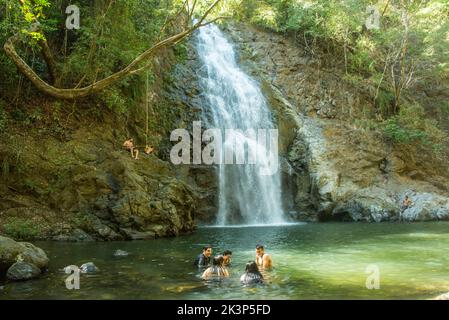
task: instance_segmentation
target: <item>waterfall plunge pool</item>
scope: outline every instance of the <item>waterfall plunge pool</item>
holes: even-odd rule
[[[191,235],[148,241],[83,243],[37,242],[36,244],[46,251],[50,259],[49,271],[38,279],[22,282],[1,284],[0,299],[427,299],[449,291],[449,257],[446,252],[449,245],[449,223],[445,222],[407,223],[313,223],[267,227],[223,228],[200,228]],[[229,249],[233,251],[231,277],[222,282],[206,283],[199,278],[199,273],[192,265],[194,257],[201,252],[201,246],[209,243],[213,245],[214,253]],[[239,283],[239,277],[242,273],[246,262],[254,258],[254,246],[261,241],[273,258],[274,269],[267,274],[267,285],[246,288]],[[90,261],[94,262],[100,270],[93,275],[81,274],[80,290],[68,290],[65,286],[66,275],[62,270],[65,266],[82,264]],[[380,289],[366,289],[366,267],[374,264],[380,268]],[[117,248],[129,252],[127,257],[113,257]]]

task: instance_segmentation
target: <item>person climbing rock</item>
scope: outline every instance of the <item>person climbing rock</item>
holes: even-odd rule
[[[127,150],[129,150],[131,154],[131,157],[137,160],[139,152],[137,148],[135,148],[134,143],[132,138],[130,138],[123,143],[123,147]]]
[[[402,203],[402,209],[401,207],[402,211],[403,211],[409,208],[412,204],[412,202],[410,198],[406,195]]]

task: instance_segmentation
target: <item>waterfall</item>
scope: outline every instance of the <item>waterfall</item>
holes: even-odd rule
[[[269,106],[256,81],[242,71],[237,64],[234,48],[216,25],[211,24],[199,29],[196,46],[202,65],[200,75],[200,80],[206,100],[203,113],[209,116],[205,120],[208,127],[224,130],[229,129],[240,129],[244,132],[249,129],[275,129]],[[280,169],[270,175],[262,175],[259,170],[261,166],[267,165],[274,155],[273,151],[260,142],[262,140],[242,134],[235,133],[224,137],[220,156],[226,152],[226,148],[232,145],[232,139],[249,147],[256,151],[259,162],[255,164],[222,164],[218,166],[219,207],[216,224],[221,225],[248,224],[275,224],[285,222],[281,202]],[[278,162],[276,157],[276,166]]]

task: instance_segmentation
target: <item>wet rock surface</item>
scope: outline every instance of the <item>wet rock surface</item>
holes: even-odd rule
[[[8,280],[17,281],[27,280],[38,277],[41,273],[41,270],[38,268],[33,264],[26,262],[21,261],[13,264],[8,270],[6,276]]]
[[[449,219],[449,190],[447,161],[433,166],[424,159],[410,155],[408,151],[390,146],[376,134],[360,128],[345,119],[364,118],[359,112],[372,112],[364,107],[370,105],[363,92],[338,77],[339,71],[326,68],[318,55],[311,57],[307,50],[283,35],[240,24],[230,23],[225,28],[228,35],[238,46],[240,63],[253,77],[259,81],[277,120],[279,131],[279,148],[283,178],[284,207],[292,218],[308,221],[417,221]],[[401,203],[407,194],[411,199],[412,205],[404,210]]]
[[[94,263],[90,262],[83,264],[80,267],[80,272],[83,273],[94,273],[99,271],[98,267],[96,267]]]
[[[37,276],[48,267],[49,260],[45,252],[39,248],[30,243],[24,242],[17,242],[12,239],[6,237],[0,236],[0,278],[6,277],[11,280],[26,280]]]

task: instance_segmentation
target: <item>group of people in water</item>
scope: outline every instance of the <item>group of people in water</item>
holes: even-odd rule
[[[205,280],[220,279],[229,277],[229,272],[228,268],[231,264],[232,253],[230,250],[226,250],[221,254],[217,255],[212,258],[212,246],[208,245],[203,247],[202,253],[197,256],[194,262],[194,266],[204,270],[201,277]],[[254,261],[248,261],[246,264],[245,271],[240,278],[241,283],[243,284],[264,283],[264,278],[261,272],[263,270],[267,270],[272,268],[272,259],[269,254],[265,253],[264,246],[260,244],[256,244],[256,253]]]

